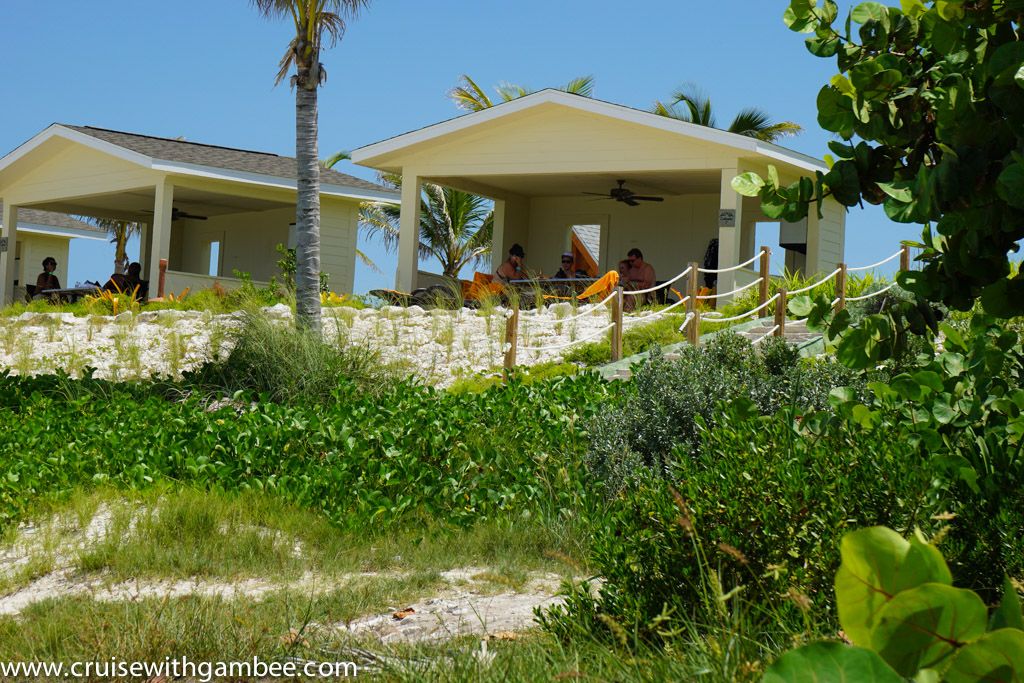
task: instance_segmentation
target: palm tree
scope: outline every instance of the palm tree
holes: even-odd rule
[[[343,36],[346,26],[345,17],[354,17],[370,0],[250,0],[260,13],[269,18],[290,18],[294,24],[295,34],[282,58],[275,83],[280,83],[294,67],[295,72],[290,81],[295,90],[296,98],[297,217],[296,222],[297,247],[296,254],[296,322],[299,327],[320,333],[321,328],[321,307],[319,291],[320,251],[320,168],[317,139],[318,122],[317,93],[319,86],[326,81],[327,73],[320,61],[320,53],[325,37],[332,46]]]
[[[693,85],[686,85],[673,92],[669,105],[657,100],[651,111],[660,115],[708,127],[717,128],[716,122],[710,98]],[[803,130],[800,125],[788,121],[772,123],[769,115],[758,108],[750,107],[741,110],[726,129],[727,131],[769,142],[775,142],[782,138],[799,134]]]
[[[472,112],[479,111],[492,107],[495,103],[472,78],[464,73],[460,78],[460,83],[450,91],[449,95],[459,108]],[[594,89],[594,80],[592,76],[584,76],[575,78],[565,85],[557,89],[587,97],[591,97]],[[532,93],[533,91],[523,86],[503,82],[494,88],[500,99],[498,103],[508,102]]]
[[[424,258],[435,257],[440,263],[445,277],[456,278],[464,267],[471,264],[476,266],[489,261],[492,242],[494,219],[493,204],[485,198],[462,191],[429,183],[423,183],[420,222],[419,256]],[[379,202],[366,202],[360,208],[360,227],[370,234],[378,236],[389,251],[394,251],[399,241],[400,206]],[[402,179],[399,174],[380,174],[380,183],[396,188],[401,188]]]
[[[107,231],[111,238],[110,243],[115,245],[114,274],[124,274],[128,259],[126,249],[127,242],[132,236],[141,234],[141,226],[137,223],[128,221],[112,219],[91,219],[95,225]]]

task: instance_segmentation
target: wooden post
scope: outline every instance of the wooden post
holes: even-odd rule
[[[839,271],[836,278],[836,294],[838,300],[833,308],[837,312],[845,308],[847,292],[847,264],[843,263],[839,263],[837,267]]]
[[[773,336],[782,337],[785,333],[785,326],[788,303],[787,289],[783,288],[778,291],[779,297],[775,305],[775,318],[774,323],[777,327]]]
[[[759,296],[758,305],[761,306],[768,300],[770,279],[770,261],[771,249],[767,246],[762,246],[760,255],[759,274],[761,278],[759,289]]]
[[[505,353],[504,360],[504,366],[506,374],[516,366],[516,353],[518,341],[519,308],[516,304],[512,310],[512,314],[506,322],[505,342],[508,347]]]
[[[901,249],[900,260],[900,271],[910,271],[910,247],[907,245],[902,245]]]
[[[697,297],[698,291],[698,276],[699,278],[698,265],[695,261],[689,264],[690,272],[688,277],[687,292],[689,299],[687,302],[687,312],[692,315],[687,327],[687,341],[695,346],[699,346],[700,334],[699,328],[700,322],[700,316]]]
[[[614,362],[621,360],[623,353],[623,323],[624,295],[622,286],[618,286],[615,290],[615,294],[611,301],[611,311],[612,325],[610,341],[611,345],[611,361]]]
[[[166,273],[168,266],[168,259],[159,259],[158,297],[159,298],[163,298],[165,294]]]

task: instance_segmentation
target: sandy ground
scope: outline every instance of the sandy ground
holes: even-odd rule
[[[308,573],[289,583],[260,577],[221,582],[207,579],[171,580],[152,579],[115,582],[102,574],[81,574],[73,568],[75,554],[102,540],[110,530],[112,515],[106,507],[100,507],[85,526],[66,517],[21,526],[13,541],[0,546],[0,578],[8,587],[0,597],[0,616],[16,616],[23,610],[46,599],[86,595],[97,601],[131,601],[153,598],[177,598],[187,596],[217,597],[228,600],[259,600],[275,591],[289,590],[311,595],[335,591],[356,580],[377,577],[402,577],[401,573],[354,573],[328,577]],[[496,591],[488,580],[489,570],[483,567],[462,567],[440,573],[446,587],[409,604],[380,606],[379,610],[347,623],[317,624],[313,628],[377,639],[384,643],[410,643],[438,641],[464,635],[497,636],[531,628],[534,624],[534,610],[562,603],[557,595],[562,577],[554,574],[532,574],[519,590]],[[46,570],[20,577],[40,557],[47,558]]]

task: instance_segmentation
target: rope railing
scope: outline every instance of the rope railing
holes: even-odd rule
[[[869,293],[869,294],[856,297],[847,297],[846,300],[847,302],[856,301],[860,301],[869,299],[884,293],[888,291],[892,288],[898,283],[892,282],[887,286],[882,289]]]
[[[760,254],[755,254],[755,256],[748,260],[740,264],[731,267],[719,269],[713,269],[697,268],[698,272],[702,273],[717,274],[729,272],[741,269],[751,264],[760,258]]]
[[[790,296],[801,294],[812,290],[828,282],[829,281],[841,272],[842,268],[837,268],[827,276],[820,280],[805,287],[788,292]]]
[[[903,249],[900,250],[880,261],[866,266],[854,267],[848,267],[846,272],[857,272],[871,270],[880,266],[898,257],[903,253]]]
[[[764,277],[760,277],[751,282],[728,292],[704,295],[701,295],[694,297],[698,300],[710,300],[733,295],[760,284],[763,281]]]
[[[624,323],[645,322],[657,319],[665,315],[676,308],[688,302],[691,298],[687,296],[676,302],[657,311],[653,311],[646,314],[628,317],[624,318]]]
[[[635,296],[651,293],[670,286],[682,278],[690,274],[693,266],[690,266],[670,280],[667,281],[653,287],[639,290],[622,291],[624,295]]]
[[[678,329],[678,333],[682,333],[687,326],[695,317],[695,313],[688,313],[685,318],[683,322]]]
[[[595,304],[578,314],[565,318],[558,319],[552,324],[564,324],[585,317],[591,316],[601,308],[606,307],[609,302],[617,295],[614,291],[603,300]]]
[[[588,335],[559,344],[545,346],[533,347],[518,346],[519,350],[524,351],[531,351],[535,352],[557,350],[566,348],[577,343],[588,341],[606,332],[615,327],[615,323],[611,323]]]
[[[746,318],[754,315],[761,310],[766,308],[772,303],[779,299],[780,294],[776,293],[776,294],[760,305],[744,313],[734,316],[726,318],[715,316],[708,316],[707,318],[709,322],[719,323],[732,322]]]
[[[768,337],[773,335],[780,329],[780,325],[776,325],[766,333],[751,342],[751,345],[756,345],[762,342]]]

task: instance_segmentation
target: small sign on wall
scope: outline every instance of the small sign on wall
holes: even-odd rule
[[[8,249],[8,237],[0,237],[0,253],[5,253]]]
[[[736,227],[736,211],[733,209],[720,209],[719,214],[719,227]]]

